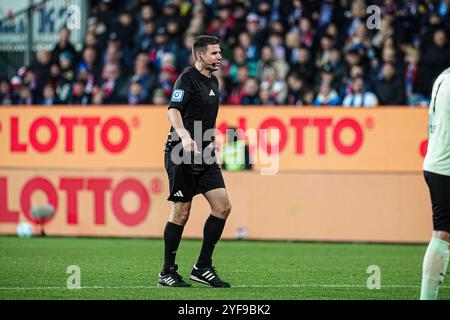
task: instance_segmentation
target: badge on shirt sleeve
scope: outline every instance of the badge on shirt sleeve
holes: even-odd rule
[[[184,94],[184,90],[182,89],[177,89],[173,91],[171,99],[172,102],[181,102],[183,98]]]

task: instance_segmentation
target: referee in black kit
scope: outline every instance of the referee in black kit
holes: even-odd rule
[[[164,231],[164,265],[157,282],[158,286],[175,287],[191,287],[177,272],[178,267],[175,263],[176,254],[182,235],[184,227],[189,217],[192,198],[199,193],[204,195],[211,207],[211,213],[204,225],[202,248],[197,262],[192,269],[189,279],[214,287],[230,287],[230,283],[221,280],[212,264],[212,255],[216,244],[220,238],[227,218],[231,209],[220,167],[217,163],[214,152],[214,136],[215,124],[219,106],[219,99],[218,80],[212,73],[219,70],[222,57],[219,38],[212,36],[202,35],[197,37],[193,44],[192,53],[194,57],[195,65],[186,69],[175,82],[171,99],[168,109],[168,118],[172,126],[166,143],[165,154],[165,167],[169,178],[170,192],[168,200],[172,202],[172,209]]]

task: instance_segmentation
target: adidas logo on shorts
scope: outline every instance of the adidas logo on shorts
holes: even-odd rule
[[[182,197],[184,197],[183,192],[182,194],[181,190],[177,192],[173,195],[175,196]]]

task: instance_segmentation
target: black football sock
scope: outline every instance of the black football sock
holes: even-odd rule
[[[200,254],[196,266],[200,268],[211,266],[212,262],[212,255],[216,244],[219,240],[223,231],[225,224],[226,220],[210,215],[206,221],[204,227],[204,237],[202,246]]]
[[[164,258],[164,263],[163,274],[170,270],[169,269],[175,265],[175,260],[176,254],[182,235],[185,226],[178,225],[171,222],[167,222],[164,232],[164,241],[165,245]]]

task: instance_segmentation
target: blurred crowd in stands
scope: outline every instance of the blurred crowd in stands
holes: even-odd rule
[[[307,0],[256,0],[252,1],[238,0],[168,0],[127,0],[92,0],[83,47],[78,52],[69,39],[70,31],[64,28],[59,31],[59,40],[52,50],[39,50],[36,54],[36,62],[29,66],[21,67],[12,78],[2,76],[0,80],[0,104],[51,105],[64,104],[87,105],[94,104],[163,105],[168,103],[174,82],[179,74],[192,63],[191,48],[196,35],[208,34],[220,37],[223,59],[220,72],[215,73],[220,82],[222,104],[243,105],[273,105],[371,107],[382,105],[426,106],[429,100],[433,81],[441,71],[450,66],[450,0],[421,1]],[[367,9],[371,4],[380,7],[381,20],[377,23]]]

